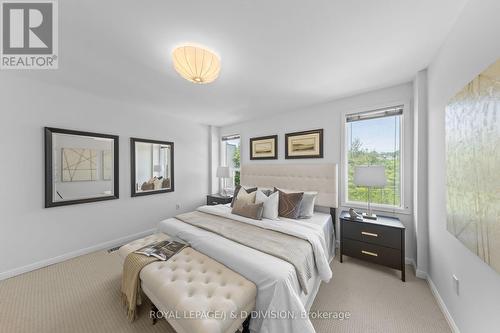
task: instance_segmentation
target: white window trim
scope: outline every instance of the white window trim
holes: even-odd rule
[[[373,105],[369,107],[358,108],[354,110],[347,110],[341,113],[341,161],[340,170],[341,174],[340,181],[341,190],[340,192],[341,206],[367,210],[367,203],[347,201],[348,186],[347,177],[348,170],[347,165],[348,159],[346,146],[347,142],[346,116],[350,114],[365,112],[369,112],[373,110],[403,105],[403,113],[401,116],[401,140],[400,145],[401,149],[401,207],[397,207],[390,205],[376,204],[372,203],[371,206],[374,211],[387,212],[403,214],[412,214],[412,180],[411,176],[412,172],[412,126],[411,122],[412,116],[412,111],[409,100],[400,100],[377,105]]]
[[[227,145],[223,139],[223,138],[228,137],[236,136],[239,138],[240,142],[240,164],[241,166],[241,136],[240,134],[233,134],[231,135],[222,135],[220,139],[221,144],[222,143],[223,148],[220,150],[224,150],[223,151],[221,155],[221,166],[228,166],[227,155]],[[234,172],[236,171],[240,171],[241,167],[239,168],[232,168],[231,172],[233,172],[233,185],[232,183],[229,187],[228,184],[227,179],[221,180],[222,184],[222,189],[234,190],[235,189],[234,182]]]

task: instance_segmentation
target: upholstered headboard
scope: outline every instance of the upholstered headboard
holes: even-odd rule
[[[318,192],[318,196],[316,200],[316,205],[325,207],[338,208],[338,165],[331,163],[323,163],[321,164],[249,164],[241,166],[241,184],[262,187],[275,187],[292,190],[305,191],[314,191]]]

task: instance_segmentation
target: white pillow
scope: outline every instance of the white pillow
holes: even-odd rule
[[[279,192],[273,192],[270,196],[266,196],[262,191],[258,190],[256,196],[255,203],[263,203],[263,217],[266,218],[275,220],[278,219],[279,209]]]
[[[300,207],[299,218],[303,219],[306,218],[311,218],[314,214],[315,199],[316,199],[318,193],[316,192],[304,192]]]
[[[162,189],[163,179],[159,180],[161,179],[156,179],[156,181],[155,179],[153,183],[154,185],[154,190],[160,190]]]

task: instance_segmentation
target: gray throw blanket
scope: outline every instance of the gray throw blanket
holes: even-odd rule
[[[257,250],[271,255],[286,261],[294,266],[301,287],[304,293],[308,295],[307,282],[312,276],[312,272],[315,266],[314,255],[311,244],[306,240],[290,235],[276,231],[266,229],[242,222],[198,211],[177,215],[177,219],[194,226],[217,234],[226,238]]]

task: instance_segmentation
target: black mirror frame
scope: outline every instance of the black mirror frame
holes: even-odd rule
[[[131,197],[135,197],[173,192],[174,192],[174,154],[174,143],[167,141],[162,141],[146,139],[134,138],[130,138],[130,142],[131,160]],[[171,180],[171,185],[169,189],[165,189],[153,191],[141,192],[136,192],[136,164],[135,143],[137,142],[150,143],[154,144],[171,145],[170,155],[171,168],[170,166],[171,174],[170,176]]]
[[[57,128],[45,127],[44,129],[45,143],[45,208],[87,203],[118,199],[119,199],[119,136],[81,131],[71,130]],[[97,137],[111,139],[113,140],[114,161],[114,171],[113,178],[114,188],[113,195],[94,198],[81,199],[56,202],[53,201],[53,163],[52,134],[55,133],[93,137]]]

